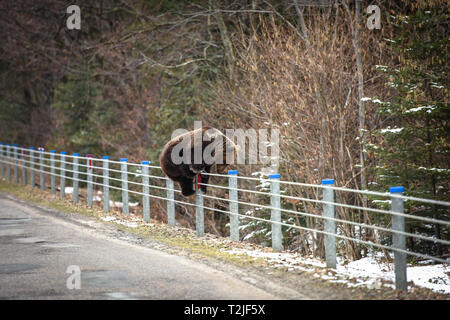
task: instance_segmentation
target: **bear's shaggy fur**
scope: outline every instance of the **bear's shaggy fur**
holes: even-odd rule
[[[204,126],[200,129],[193,130],[178,136],[167,142],[159,157],[160,165],[165,174],[172,180],[179,183],[183,196],[189,196],[195,193],[193,186],[194,180],[198,174],[200,174],[201,182],[207,184],[209,180],[209,175],[202,174],[202,172],[210,173],[212,167],[216,167],[216,172],[220,173],[224,173],[228,166],[234,163],[238,149],[238,146],[217,129],[208,126]],[[211,164],[207,164],[203,158],[201,164],[194,164],[194,148],[199,141],[201,144],[201,149],[199,145],[197,148],[203,152],[209,145],[213,143],[218,144],[223,144],[217,148],[223,149],[222,155],[216,155],[223,158],[221,162],[217,161]],[[174,148],[181,149],[179,156],[183,157],[183,150],[190,150],[191,158],[189,163],[175,164],[172,160],[172,153]],[[226,154],[232,151],[233,159],[227,163]],[[204,193],[208,189],[202,184],[201,189]],[[198,135],[201,139],[194,139],[194,135]],[[215,156],[214,152],[210,153]],[[182,145],[188,143],[190,145]],[[214,145],[209,148],[216,147]]]

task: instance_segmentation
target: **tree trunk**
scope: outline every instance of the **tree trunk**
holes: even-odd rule
[[[360,18],[360,4],[359,0],[355,0],[355,18],[352,22],[351,14],[347,2],[343,2],[343,5],[346,10],[349,17],[353,41],[353,46],[355,55],[358,86],[358,105],[359,127],[360,158],[360,182],[362,190],[367,190],[367,176],[366,165],[367,153],[365,149],[365,138],[366,140],[365,131],[365,104],[362,99],[364,96],[364,85],[363,68],[360,47],[360,36],[359,32]],[[367,207],[368,203],[366,195],[362,195],[362,206]],[[363,216],[363,222],[367,224],[368,216],[367,211],[364,211]],[[369,229],[365,232],[370,238],[373,231]]]
[[[233,78],[234,71],[234,56],[232,44],[228,34],[227,28],[224,21],[220,8],[216,0],[210,0],[210,7],[212,7],[214,11],[214,15],[218,25],[225,50],[225,55],[229,71],[230,80]]]

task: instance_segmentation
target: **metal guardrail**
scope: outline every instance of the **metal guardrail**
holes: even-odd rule
[[[21,170],[23,186],[29,184],[37,188],[36,177],[39,172],[40,188],[46,190],[46,175],[50,177],[51,194],[56,194],[56,178],[59,177],[59,189],[61,198],[65,197],[66,180],[71,180],[73,189],[72,197],[74,204],[79,202],[79,182],[87,184],[87,205],[92,207],[94,200],[94,186],[103,187],[103,208],[107,213],[110,209],[110,191],[121,192],[123,213],[129,214],[129,194],[142,197],[143,217],[145,222],[150,222],[150,199],[158,199],[167,202],[167,217],[169,225],[175,225],[175,204],[193,206],[196,210],[196,230],[198,236],[204,236],[204,210],[210,210],[230,215],[230,238],[235,241],[240,241],[239,218],[263,221],[271,224],[272,246],[274,250],[282,250],[282,226],[324,235],[325,257],[327,267],[336,268],[336,239],[342,239],[394,252],[396,289],[407,290],[406,265],[406,256],[410,255],[449,264],[450,259],[445,259],[407,250],[406,245],[406,236],[450,246],[450,241],[405,231],[405,218],[435,224],[450,226],[450,221],[408,214],[404,212],[404,200],[414,201],[449,207],[450,202],[405,196],[403,187],[391,187],[389,193],[385,193],[336,187],[333,179],[326,179],[319,185],[280,180],[280,174],[269,175],[268,179],[240,176],[237,170],[231,170],[226,174],[207,174],[228,179],[228,187],[196,182],[195,203],[175,199],[174,194],[181,193],[167,177],[149,174],[149,170],[157,170],[162,172],[160,167],[152,165],[147,160],[140,163],[131,163],[125,158],[115,161],[106,156],[96,159],[92,155],[80,156],[77,152],[69,156],[65,151],[57,154],[55,150],[48,152],[41,148],[24,148],[14,145],[0,143],[0,174],[2,179],[12,182],[12,171],[14,171],[14,183],[18,184]],[[389,198],[391,202],[391,210],[363,207],[335,202],[334,191],[350,192]],[[335,218],[335,207],[342,207],[350,209],[385,214],[391,216],[392,228]],[[336,229],[336,223],[348,224],[392,234],[392,246],[354,238],[338,233]],[[322,200],[285,195],[280,193],[280,185],[290,185],[322,189]],[[323,209],[323,215],[315,214],[282,208],[281,199],[298,200],[321,204]],[[281,221],[281,213],[293,214],[323,220],[323,230],[311,228]],[[271,214],[270,220],[239,213],[239,206],[248,206],[270,210]],[[241,179],[271,184],[269,192],[238,188]],[[270,198],[270,205],[263,205],[239,200],[239,192],[266,196]],[[203,194],[198,185],[228,190],[228,199]],[[229,203],[229,211],[204,206],[203,198],[225,201]],[[154,189],[166,191],[166,196],[160,196],[153,193]],[[166,186],[151,184],[151,181],[166,181]],[[132,181],[129,176],[140,177],[142,182]],[[143,188],[139,192],[136,188]]]

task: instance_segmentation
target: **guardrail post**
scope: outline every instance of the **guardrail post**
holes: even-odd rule
[[[23,147],[20,151],[21,157],[22,175],[22,182],[25,187],[28,183],[28,178],[26,160],[26,152]]]
[[[35,172],[35,158],[34,160],[35,154],[35,148],[33,147],[29,147],[30,171],[30,184],[32,188],[34,188],[36,183]]]
[[[40,151],[39,155],[40,165],[40,186],[41,190],[45,191],[45,176],[44,159],[44,148],[40,147],[38,150]]]
[[[110,208],[109,199],[109,161],[110,157],[108,156],[104,156],[102,157],[103,161],[103,194],[104,210],[105,212],[109,212]]]
[[[10,184],[12,182],[11,169],[11,144],[7,144],[6,151],[6,155],[7,165],[6,169],[7,173],[7,180]]]
[[[173,226],[175,226],[176,222],[175,221],[175,217],[174,188],[174,184],[172,180],[168,179],[166,180],[167,194],[167,213],[168,225]]]
[[[17,185],[19,182],[19,176],[18,159],[18,144],[16,144],[12,147],[14,147],[14,181]]]
[[[127,163],[128,159],[126,158],[122,158],[120,159],[121,163],[121,170],[122,190],[122,199],[123,205],[122,209],[123,213],[128,214],[129,214],[129,209],[128,184],[128,180]]]
[[[55,166],[55,150],[50,150],[50,157],[51,175],[51,194],[56,194],[56,185]]]
[[[88,154],[87,157],[88,158],[87,161],[87,191],[88,205],[89,207],[93,207],[93,162],[92,158],[93,156],[92,154]]]
[[[3,149],[4,151],[3,145],[4,144],[0,142],[0,173],[2,180],[5,176],[4,173],[4,156]]]
[[[204,220],[203,199],[203,195],[200,187],[197,183],[201,183],[201,177],[199,173],[195,178],[196,184],[195,182],[196,189],[195,193],[196,209],[196,232],[197,236],[204,236]]]
[[[281,208],[280,199],[280,174],[272,174],[268,176],[270,180],[271,206],[274,209],[271,209],[271,221],[276,223],[272,223],[272,248],[277,251],[282,251],[283,248],[282,241],[281,216],[280,206]]]
[[[230,203],[229,201],[230,215],[230,239],[234,241],[240,241],[239,230],[239,224],[238,205],[237,200],[238,202],[237,178],[238,170],[228,170],[229,180],[229,197]]]
[[[79,153],[74,153],[73,156],[73,192],[72,196],[73,200],[73,203],[76,204],[78,203],[79,189],[79,180],[78,182],[79,176],[79,161],[78,156],[79,158]]]
[[[406,253],[402,252],[394,251],[395,279],[396,290],[400,290],[407,291],[407,274]],[[392,234],[393,247],[402,250],[406,250],[406,240],[405,235],[396,233]],[[405,222],[403,216],[396,215],[392,215],[392,230],[397,231],[405,232]],[[404,213],[404,200],[400,198],[391,197],[391,212]],[[391,194],[402,195],[404,191],[404,187],[400,186],[398,187],[391,187],[389,190]]]
[[[142,173],[143,193],[143,217],[144,221],[149,222],[150,222],[150,208],[149,187],[149,169],[148,164],[149,166],[149,161],[142,161]]]
[[[336,269],[336,237],[332,235],[325,234],[324,239],[325,253],[326,267]],[[324,231],[331,234],[335,234],[336,232],[335,220],[330,220],[335,218],[335,210],[334,205],[330,204],[323,204],[323,216],[326,218],[330,218],[332,219],[324,219]],[[323,201],[330,202],[334,202],[334,190],[330,188],[324,187],[323,190]],[[334,185],[334,179],[322,179],[322,185],[327,185],[331,186]]]
[[[65,171],[66,163],[65,165],[66,160],[66,156],[67,152],[63,151],[60,154],[60,196],[61,198],[65,198]]]

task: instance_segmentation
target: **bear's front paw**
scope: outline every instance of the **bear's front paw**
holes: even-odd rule
[[[182,190],[182,195],[186,197],[189,196],[193,195],[195,192],[195,190],[191,189],[190,190],[182,189],[181,192]]]

